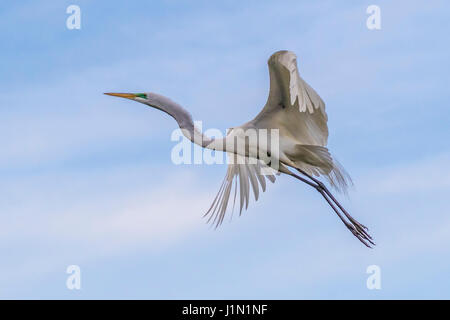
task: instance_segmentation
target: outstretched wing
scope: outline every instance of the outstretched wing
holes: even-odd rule
[[[248,125],[258,128],[278,129],[280,137],[287,140],[291,147],[284,150],[285,154],[289,158],[296,168],[310,175],[318,176],[322,175],[339,191],[345,191],[351,180],[349,176],[338,162],[333,160],[326,147],[328,138],[327,115],[325,109],[325,104],[316,91],[301,78],[298,71],[296,55],[292,52],[286,51],[280,51],[273,54],[268,61],[270,77],[270,90],[267,102],[263,109]]]
[[[280,130],[280,135],[290,138],[300,144],[326,146],[328,137],[327,116],[325,109],[325,104],[316,91],[301,78],[298,71],[296,56],[293,52],[285,51],[279,51],[272,55],[268,61],[270,76],[270,91],[268,100],[262,111],[250,123],[258,128],[275,128]]]
[[[233,162],[228,165],[227,172],[219,191],[205,216],[209,216],[208,221],[217,227],[222,223],[229,206],[230,199],[230,195],[234,186],[233,206],[232,211],[233,213],[238,191],[239,189],[240,206],[239,215],[241,215],[243,207],[247,210],[250,198],[250,188],[253,192],[256,202],[259,197],[259,186],[264,193],[266,189],[266,179],[275,183],[277,173],[260,160],[253,159],[252,163],[249,158],[238,155],[233,155],[227,154],[233,158]],[[263,174],[262,169],[265,169]]]

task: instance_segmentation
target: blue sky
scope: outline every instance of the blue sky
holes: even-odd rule
[[[197,299],[236,298],[337,299],[450,298],[450,216],[447,201],[450,190],[449,103],[449,3],[444,1],[340,1],[177,1],[110,2],[106,1],[23,1],[0,5],[0,192],[0,298],[104,298]],[[281,48],[296,52],[301,75],[315,88],[326,102],[330,129],[329,148],[352,176],[356,186],[340,199],[355,217],[370,228],[378,245],[374,250],[365,249],[346,229],[318,194],[288,177],[280,177],[246,213],[214,232],[201,217],[217,192],[226,170],[225,165],[173,165],[169,156],[175,143],[169,138],[177,123],[165,115],[136,103],[104,96],[102,92],[156,92],[169,96],[192,112],[194,119],[203,121],[204,128],[227,128],[244,123],[256,115],[266,101],[268,89],[267,58]],[[373,3],[381,7],[382,30],[366,29],[366,8]],[[66,289],[66,267],[74,264],[80,266],[82,287],[80,291]],[[374,264],[381,267],[382,290],[366,289],[366,267]],[[81,7],[81,30],[66,29],[66,8],[72,3]]]

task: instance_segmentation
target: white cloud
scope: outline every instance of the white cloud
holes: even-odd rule
[[[210,201],[210,194],[204,188],[200,187],[194,174],[187,173],[158,175],[155,168],[143,167],[136,169],[124,168],[72,175],[48,174],[44,176],[32,177],[2,186],[6,199],[1,202],[0,247],[3,257],[8,257],[0,267],[0,282],[5,286],[16,281],[25,282],[31,278],[38,278],[57,269],[66,261],[80,264],[90,260],[123,255],[129,251],[140,250],[146,252],[159,251],[183,240],[198,230],[206,230],[202,216]],[[155,181],[150,180],[153,175]]]
[[[409,163],[386,168],[374,169],[372,175],[363,179],[361,187],[371,192],[385,194],[404,194],[438,191],[440,192],[450,188],[450,170],[449,166],[450,160],[450,154],[445,153]]]

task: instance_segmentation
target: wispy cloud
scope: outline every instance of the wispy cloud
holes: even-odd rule
[[[3,254],[10,249],[12,244],[19,250],[26,248],[35,253],[25,256],[12,256],[0,266],[1,282],[5,285],[13,281],[36,276],[36,269],[45,274],[59,268],[62,261],[71,260],[80,264],[88,260],[123,255],[129,250],[160,251],[174,243],[179,242],[203,226],[201,217],[209,202],[208,192],[197,184],[195,176],[187,172],[168,176],[155,185],[143,183],[162,178],[152,172],[152,168],[146,168],[148,172],[144,179],[141,170],[127,168],[123,170],[108,170],[95,173],[76,175],[51,175],[32,177],[8,185],[9,190],[4,192],[8,197],[2,201],[2,223],[0,227],[1,250]]]
[[[0,15],[3,44],[0,81],[0,248],[3,259],[0,268],[1,296],[61,296],[65,266],[78,262],[98,276],[105,268],[124,277],[114,285],[120,286],[133,278],[137,297],[219,298],[248,297],[368,297],[364,273],[366,265],[379,262],[388,281],[382,297],[407,297],[413,294],[402,289],[409,276],[426,280],[438,267],[424,262],[438,260],[443,269],[448,268],[449,223],[446,200],[449,189],[449,150],[444,142],[448,134],[448,74],[441,71],[448,65],[449,46],[445,36],[447,1],[437,1],[425,7],[421,2],[382,1],[382,30],[372,33],[365,28],[365,4],[278,2],[206,2],[193,5],[191,1],[142,2],[139,10],[127,3],[81,2],[83,20],[80,32],[70,32],[64,28],[65,6],[47,3],[8,6]],[[136,103],[103,96],[104,91],[159,92],[180,102],[208,127],[225,128],[248,121],[264,106],[268,90],[267,57],[275,50],[290,49],[298,53],[300,71],[328,104],[331,150],[354,176],[356,187],[344,203],[359,220],[371,228],[379,246],[367,252],[342,225],[316,193],[286,177],[280,178],[243,217],[209,235],[200,217],[214,196],[225,167],[174,167],[170,162],[170,133],[176,126],[172,119]],[[92,287],[107,288],[107,282],[91,278],[85,295],[105,297],[105,290],[92,294]],[[439,284],[410,284],[425,296]],[[150,289],[142,279],[149,273],[157,274]],[[123,290],[111,289],[111,297],[122,296]],[[139,266],[135,271],[121,272],[130,264]],[[57,283],[55,288],[46,286],[48,282]]]
[[[370,177],[366,178],[361,187],[366,189],[371,192],[379,194],[388,194],[388,195],[417,193],[442,192],[450,189],[450,169],[448,165],[450,162],[450,156],[447,152],[443,154],[433,155],[421,160],[417,160],[411,163],[405,163],[387,168],[374,171]]]

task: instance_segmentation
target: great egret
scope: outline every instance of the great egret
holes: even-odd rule
[[[254,119],[241,126],[232,128],[225,138],[212,139],[202,134],[195,126],[189,112],[168,98],[155,93],[105,93],[105,94],[134,100],[165,112],[176,120],[184,135],[194,143],[206,148],[226,152],[237,160],[229,164],[225,178],[219,191],[207,213],[217,226],[221,224],[226,213],[233,182],[235,187],[234,196],[235,201],[239,184],[240,204],[240,214],[243,207],[248,208],[250,189],[252,189],[256,201],[259,197],[259,185],[264,193],[266,186],[266,179],[275,182],[275,173],[261,175],[261,169],[266,169],[271,165],[260,158],[261,153],[271,155],[270,162],[278,161],[278,172],[289,175],[305,183],[318,191],[336,213],[347,228],[365,245],[369,247],[374,244],[367,228],[354,219],[341,205],[318,177],[322,175],[337,191],[345,191],[351,180],[347,173],[331,156],[326,146],[328,137],[327,116],[323,100],[299,75],[296,56],[293,52],[283,50],[274,53],[268,60],[270,83],[270,89],[268,99],[263,109]],[[246,133],[248,129],[253,130],[270,129],[278,129],[279,136],[277,155],[275,160],[271,148],[249,139]],[[244,151],[236,149],[236,140],[241,141],[245,147]],[[292,172],[289,168],[295,169],[299,174]]]

